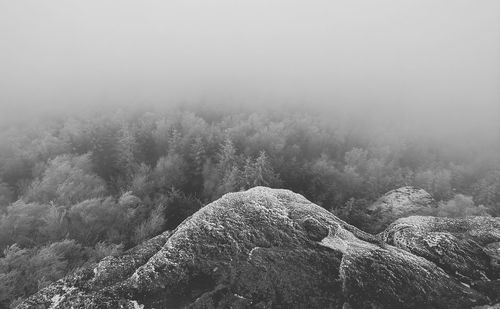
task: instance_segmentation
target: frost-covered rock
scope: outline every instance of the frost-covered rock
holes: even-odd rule
[[[99,293],[100,290],[119,282],[132,274],[139,266],[144,264],[153,255],[158,252],[172,232],[167,231],[162,234],[153,238],[126,252],[121,257],[107,257],[98,263],[79,270],[72,275],[57,281],[57,282],[43,289],[20,304],[17,308],[48,308],[52,309],[61,308],[124,308],[139,309],[137,302],[121,297],[112,296]]]
[[[409,186],[405,186],[388,192],[367,208],[369,214],[371,215],[372,219],[370,226],[370,232],[380,232],[386,228],[391,223],[400,218],[407,217],[413,215],[427,215],[437,207],[437,204],[430,194],[424,190]]]
[[[462,282],[486,294],[494,300],[500,301],[500,218],[490,217],[483,217],[449,218],[425,216],[414,216],[400,219],[390,225],[381,235],[384,241],[435,263],[448,273]]]
[[[432,261],[382,242],[375,236],[366,233],[344,222],[329,212],[290,191],[257,187],[244,192],[228,194],[201,209],[181,224],[172,234],[166,233],[155,238],[118,258],[106,259],[99,264],[60,281],[27,299],[19,308],[50,308],[172,308],[443,308],[468,308],[491,303],[486,296],[449,275]]]

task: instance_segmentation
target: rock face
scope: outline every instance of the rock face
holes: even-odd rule
[[[428,215],[433,209],[437,207],[437,204],[430,194],[424,190],[409,186],[405,186],[388,192],[367,208],[369,213],[373,219],[370,232],[378,233],[385,229],[388,225],[397,219],[414,215]]]
[[[500,302],[500,219],[488,217],[445,218],[416,216],[397,220],[386,229],[381,235],[382,239],[389,244],[398,247],[435,263],[458,280],[489,296],[492,300]]]
[[[324,209],[289,191],[257,187],[244,192],[228,194],[203,208],[182,223],[175,231],[162,234],[117,258],[108,258],[46,288],[24,301],[18,308],[283,308],[466,308],[490,304],[491,300],[485,294],[464,284],[430,259],[412,253],[406,248],[402,249],[382,242],[379,237],[365,233],[339,219]],[[492,236],[499,228],[492,223]],[[389,232],[384,238],[389,239],[393,235]]]

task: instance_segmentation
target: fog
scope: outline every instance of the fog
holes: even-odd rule
[[[498,139],[500,126],[500,0],[467,1],[459,0],[305,1],[237,1],[231,0],[199,1],[63,0],[37,1],[0,1],[0,86],[1,122],[7,123],[58,111],[76,112],[93,107],[124,105],[134,106],[190,102],[250,104],[299,104],[324,111],[325,115],[346,114],[355,121],[374,123],[390,122],[402,126],[410,126],[418,131],[467,134]]]

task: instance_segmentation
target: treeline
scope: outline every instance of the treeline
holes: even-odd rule
[[[365,207],[389,190],[406,185],[412,185],[425,189],[441,202],[442,215],[459,215],[481,213],[500,214],[500,166],[496,151],[485,149],[463,151],[463,146],[458,148],[415,136],[398,136],[397,132],[378,130],[357,130],[355,124],[343,125],[317,114],[290,111],[220,110],[192,106],[172,108],[157,112],[123,111],[101,115],[55,119],[36,125],[11,128],[0,133],[0,250],[0,307],[14,306],[19,298],[30,294],[88,262],[95,261],[107,255],[116,254],[166,229],[172,229],[202,206],[228,192],[242,190],[259,185],[291,189],[361,228],[369,223],[369,217],[364,211]]]

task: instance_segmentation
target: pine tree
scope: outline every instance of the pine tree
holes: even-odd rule
[[[125,126],[120,129],[118,136],[117,147],[117,164],[120,168],[121,174],[128,180],[133,174],[137,164],[135,158],[135,151],[137,148],[137,142],[135,137],[131,129]]]
[[[240,180],[239,159],[236,153],[236,150],[230,138],[226,138],[217,156],[218,160],[215,170],[217,178],[216,181],[216,197],[229,192],[235,191],[239,189]]]
[[[258,157],[253,162],[249,159],[247,159],[245,165],[241,174],[241,178],[240,183],[243,189],[247,189],[251,187],[258,186],[268,186],[272,187],[281,185],[281,181],[278,175],[275,173],[273,168],[265,151],[261,151]]]

